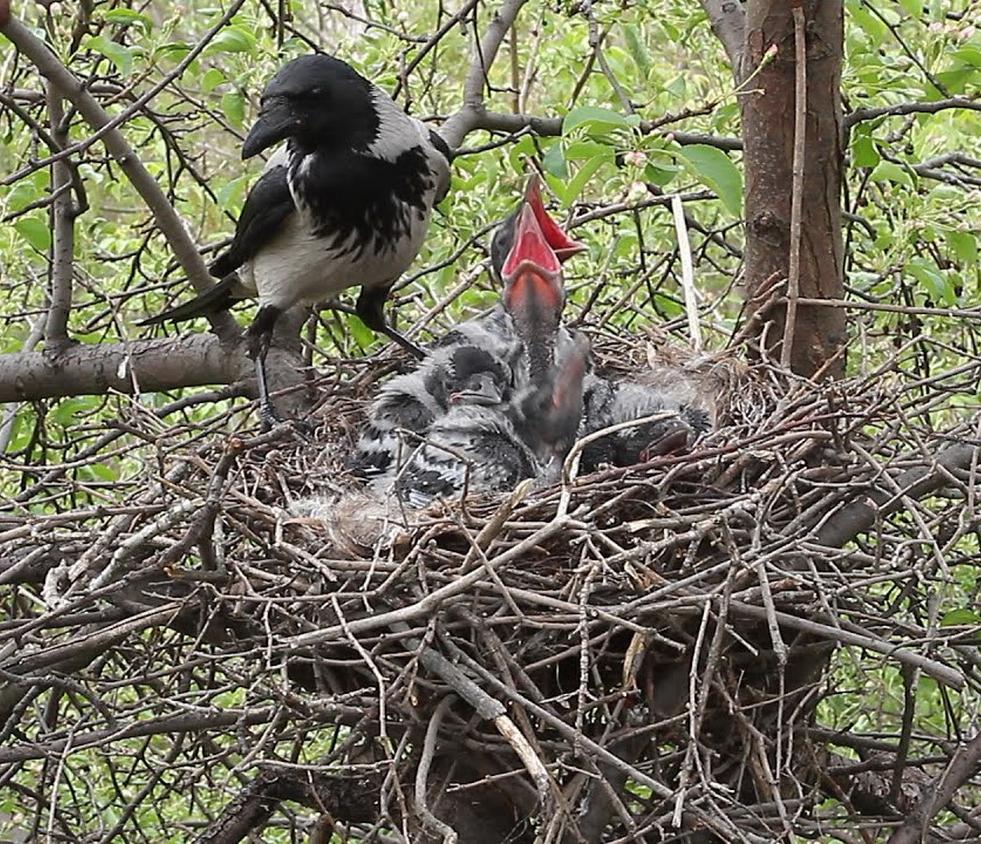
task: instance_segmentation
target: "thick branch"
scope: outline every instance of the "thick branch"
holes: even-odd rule
[[[708,17],[713,32],[721,42],[730,62],[734,77],[738,79],[741,72],[744,39],[745,17],[741,4],[738,0],[699,0]]]
[[[246,376],[251,370],[248,360],[236,347],[223,346],[215,336],[208,334],[192,334],[170,339],[147,340],[112,344],[79,345],[67,348],[58,357],[35,351],[0,356],[0,402],[30,401],[45,398],[106,393],[111,390],[128,394],[157,391],[212,384],[230,384]]]
[[[45,344],[47,351],[58,351],[68,343],[67,327],[72,301],[74,258],[75,211],[70,190],[72,179],[71,170],[67,160],[58,160],[51,165],[51,191],[53,198],[51,213],[53,219],[50,276],[50,302],[44,332]],[[53,139],[62,149],[68,144],[68,132],[61,96],[50,83],[47,87],[48,111]]]
[[[490,70],[505,36],[512,25],[517,15],[528,0],[505,0],[487,28],[483,36],[476,45],[464,86],[463,106],[447,120],[440,129],[440,133],[451,147],[457,148],[467,134],[477,128],[481,115],[485,112],[484,101],[484,89]]]
[[[103,143],[145,202],[174,254],[196,291],[200,293],[210,289],[213,283],[202,258],[179,216],[157,183],[118,129],[110,129],[103,135]],[[79,81],[39,39],[20,21],[12,17],[2,27],[2,32],[34,63],[37,68],[62,95],[73,103],[86,121],[96,131],[103,129],[111,120],[109,115]],[[212,325],[223,339],[230,340],[238,335],[239,329],[226,311],[211,317]]]
[[[562,118],[486,111],[481,108],[473,113],[464,134],[478,130],[505,132],[513,134],[529,129],[535,134],[542,137],[559,136],[562,131]],[[740,138],[722,137],[699,133],[677,132],[665,132],[663,134],[672,138],[681,145],[704,144],[728,151],[736,151],[743,149],[743,142]],[[644,121],[638,127],[641,132],[652,132],[655,127],[650,121]],[[446,133],[446,128],[453,118],[441,127],[441,133],[449,140]],[[458,145],[462,138],[453,145]]]
[[[888,844],[916,844],[921,841],[932,817],[949,804],[958,788],[974,775],[981,763],[981,732],[979,732],[967,744],[959,748],[952,758],[943,774],[927,789],[916,809],[908,816],[906,821],[889,837]]]
[[[950,472],[969,469],[978,457],[978,447],[963,443],[948,447],[941,452],[933,465],[913,467],[896,478],[896,484],[904,491],[904,496],[897,495],[891,487],[885,485],[871,490],[861,499],[847,504],[817,530],[817,540],[819,544],[830,547],[841,547],[875,524],[877,516],[883,517],[904,506],[903,498],[920,499],[947,483]]]

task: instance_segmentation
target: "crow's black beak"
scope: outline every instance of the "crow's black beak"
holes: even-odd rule
[[[288,99],[281,96],[263,98],[258,119],[252,127],[243,145],[241,154],[243,160],[250,158],[293,134],[302,122],[294,111]]]

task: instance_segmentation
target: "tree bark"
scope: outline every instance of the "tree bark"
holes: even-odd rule
[[[745,7],[745,40],[742,63],[736,78],[749,81],[740,99],[744,147],[746,243],[745,284],[749,300],[771,276],[788,277],[795,97],[794,29],[790,3],[785,0],[749,0]],[[841,195],[843,172],[843,137],[840,86],[843,49],[843,9],[841,0],[809,0],[803,3],[806,21],[807,59],[806,134],[800,274],[800,297],[823,299],[844,297]],[[825,367],[845,343],[845,314],[833,308],[811,304],[799,306],[790,365],[796,373],[809,377],[824,368],[824,375],[839,376],[845,372],[843,355]],[[780,306],[766,316],[771,323],[762,340],[769,355],[779,358],[787,308]],[[753,76],[771,46],[777,46],[777,56]]]
[[[30,401],[43,398],[106,393],[110,390],[130,394],[137,391],[149,392],[212,384],[228,384],[249,376],[253,369],[240,344],[224,345],[213,334],[190,334],[170,339],[137,341],[113,344],[82,344],[71,346],[58,355],[35,352],[18,353],[0,356],[0,402]]]

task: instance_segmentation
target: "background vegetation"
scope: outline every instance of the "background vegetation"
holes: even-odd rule
[[[470,132],[454,164],[452,191],[438,213],[423,251],[396,297],[398,320],[426,340],[495,301],[498,292],[482,268],[491,229],[516,203],[530,160],[542,169],[560,215],[591,248],[569,268],[569,320],[587,325],[599,343],[620,343],[634,356],[651,326],[687,338],[675,226],[665,193],[684,197],[707,349],[721,350],[737,329],[743,308],[743,173],[739,97],[752,95],[753,77],[737,88],[725,51],[710,25],[707,4],[686,0],[548,3],[531,0],[510,29],[489,78],[488,110],[551,120],[552,135],[527,130]],[[0,287],[0,395],[9,400],[0,424],[1,488],[9,531],[61,513],[124,507],[156,475],[159,443],[249,430],[254,421],[247,386],[232,378],[222,387],[59,393],[57,365],[39,379],[45,389],[21,389],[26,353],[41,352],[49,362],[70,345],[112,344],[164,335],[173,329],[139,329],[136,322],[191,294],[185,274],[138,193],[72,107],[65,105],[66,125],[53,125],[43,77],[5,38],[0,41]],[[926,430],[947,428],[976,411],[981,183],[981,7],[976,0],[846,0],[842,98],[848,137],[844,194],[845,292],[849,301],[847,375],[860,379],[885,369],[906,375],[908,410]],[[15,3],[13,10],[113,115],[129,114],[121,129],[206,256],[225,244],[261,162],[240,163],[238,147],[254,115],[262,85],[284,60],[318,47],[342,57],[435,127],[461,109],[474,40],[492,22],[497,4],[424,2],[140,2]],[[226,787],[248,769],[249,748],[230,731],[186,767],[164,774],[172,748],[135,738],[120,745],[135,759],[151,756],[168,787],[107,762],[98,749],[40,759],[5,759],[0,771],[0,835],[69,840],[82,829],[94,840],[183,841],[223,810],[228,793],[184,797],[174,783],[196,781],[212,753],[239,758]],[[910,674],[856,654],[836,661],[818,716],[825,728],[874,735],[905,731],[945,740],[979,731],[976,634],[980,624],[976,521],[965,530],[941,587],[930,593],[929,626],[974,629],[974,681],[960,696],[923,676],[910,713]],[[302,332],[304,361],[345,382],[358,380],[365,356],[389,363],[391,351],[342,306],[310,318]],[[53,732],[92,712],[68,670],[56,694],[44,690],[17,699],[1,733],[5,742],[43,742],[44,726],[22,731],[18,719],[32,706]],[[65,338],[45,330],[57,284],[53,250],[57,199],[74,203],[73,293]],[[44,607],[41,585],[13,585],[5,599],[10,619],[22,620]],[[102,678],[101,693],[140,719],[140,688]],[[294,814],[264,830],[262,841],[298,840],[310,823]],[[67,185],[51,165],[46,136],[75,145]],[[248,696],[229,684],[193,705],[234,709]],[[156,629],[140,634],[149,650],[165,654],[181,633]],[[0,623],[0,647],[19,648],[24,630],[14,621]],[[832,834],[844,841],[885,840],[888,832],[842,828]],[[337,739],[331,734],[294,751],[294,760],[314,759]],[[956,385],[937,399],[930,380],[960,370]],[[24,560],[15,554],[1,564],[14,584]],[[62,802],[91,807],[88,816],[61,815]],[[870,754],[851,747],[840,752],[866,762]],[[136,801],[159,786],[164,797]]]

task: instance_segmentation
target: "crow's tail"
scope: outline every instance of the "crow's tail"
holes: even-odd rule
[[[137,323],[142,326],[158,325],[168,321],[179,322],[214,313],[227,309],[237,300],[243,297],[237,294],[241,284],[236,274],[229,274],[208,291],[185,303]]]

